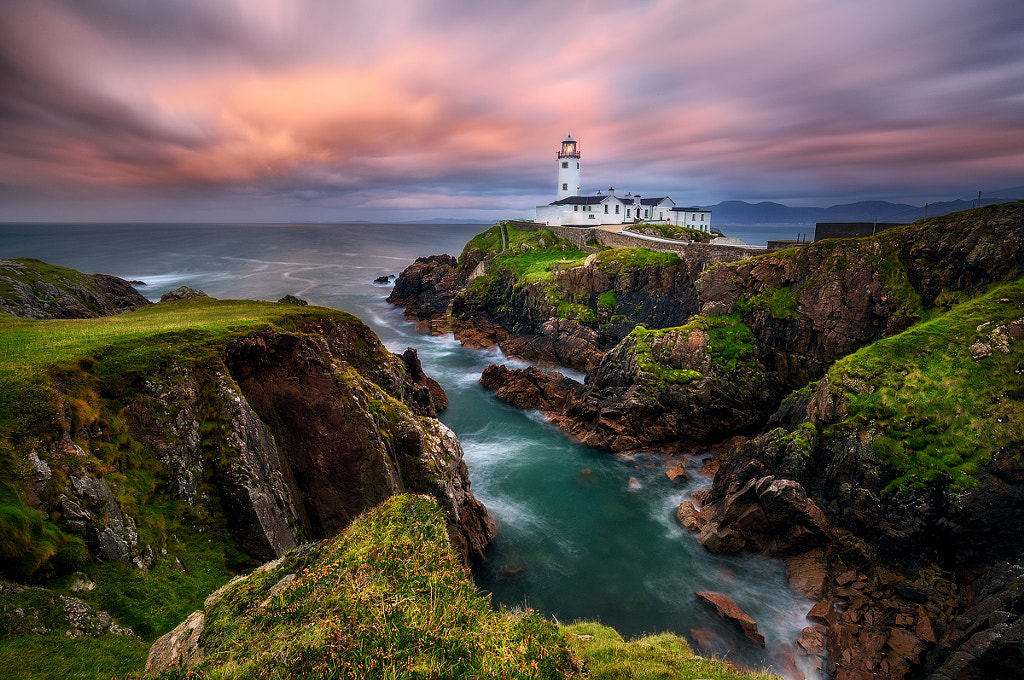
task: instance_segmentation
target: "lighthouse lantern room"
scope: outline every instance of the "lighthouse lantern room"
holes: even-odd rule
[[[558,171],[558,184],[557,199],[559,200],[567,197],[580,195],[580,155],[578,147],[578,142],[569,135],[566,139],[562,141],[561,148],[557,153]]]

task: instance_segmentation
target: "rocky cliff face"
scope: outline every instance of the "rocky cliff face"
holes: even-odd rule
[[[125,280],[104,274],[89,275],[66,268],[57,267],[29,258],[0,260],[0,312],[24,318],[39,319],[64,318],[91,318],[130,311],[151,304]]]
[[[691,316],[683,327],[633,330],[589,372],[585,387],[548,396],[545,401],[565,405],[553,417],[567,431],[592,445],[614,450],[710,444],[736,434],[750,434],[763,427],[787,394],[821,377],[830,364],[861,347],[904,330],[924,314],[934,314],[972,296],[992,282],[1015,278],[1024,268],[1024,206],[1015,204],[964,214],[957,214],[885,233],[870,239],[831,241],[709,268],[692,283],[699,316]]]
[[[400,356],[389,353],[366,326],[347,314],[319,308],[216,300],[207,297],[158,304],[146,310],[137,338],[123,343],[121,330],[113,335],[116,344],[104,345],[105,326],[90,326],[86,348],[72,348],[72,358],[40,371],[22,371],[15,362],[3,365],[4,380],[31,380],[36,392],[28,403],[5,410],[0,445],[5,467],[0,486],[6,521],[20,521],[18,541],[2,543],[6,576],[38,579],[100,563],[117,563],[145,572],[160,565],[162,574],[207,559],[181,550],[214,550],[218,564],[274,559],[304,541],[333,535],[366,510],[393,495],[409,492],[431,494],[447,513],[449,538],[466,562],[481,558],[495,530],[485,508],[473,497],[461,448],[454,434],[434,417],[447,400],[439,385],[425,375],[413,349]],[[34,329],[31,323],[11,326],[24,338]],[[209,312],[210,326],[195,326]],[[213,544],[203,534],[220,537]]]

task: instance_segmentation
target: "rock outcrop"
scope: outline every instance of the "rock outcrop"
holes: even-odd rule
[[[80,318],[92,318],[133,311],[151,303],[128,282],[117,277],[103,274],[88,275],[71,269],[49,265],[38,260],[26,258],[0,260],[0,289],[6,289],[0,296],[0,312],[29,319]]]

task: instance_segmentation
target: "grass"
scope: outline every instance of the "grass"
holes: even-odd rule
[[[86,679],[107,680],[113,677],[119,678],[134,677],[141,675],[151,643],[132,637],[106,634],[98,637],[72,638],[62,634],[32,635],[0,637],[0,668],[4,668],[4,678],[11,680],[53,680]]]
[[[662,634],[626,641],[613,629],[594,622],[580,622],[563,627],[570,647],[577,658],[585,660],[589,678],[596,680],[638,680],[673,679],[680,680],[695,679],[720,680],[779,680],[778,676],[764,671],[745,673],[737,670],[724,661],[694,655],[686,640],[671,634]]]
[[[495,611],[475,588],[447,538],[443,514],[434,500],[425,496],[395,496],[363,515],[336,538],[291,553],[278,568],[242,580],[206,612],[206,624],[201,640],[207,659],[188,677],[313,678],[428,678],[453,677],[562,678],[575,673],[576,664],[558,627],[532,612]],[[289,573],[297,577],[276,595],[270,595],[270,589]],[[185,677],[183,668],[166,674],[172,677]]]
[[[1024,368],[1024,341],[1010,342],[1008,354],[995,349],[989,357],[974,360],[969,349],[977,341],[986,341],[993,327],[1024,317],[1024,281],[996,286],[987,294],[953,308],[950,312],[915,326],[895,336],[878,341],[836,362],[829,371],[830,390],[846,402],[847,414],[839,429],[872,428],[877,433],[873,445],[881,461],[898,472],[889,489],[909,488],[922,489],[939,482],[960,490],[975,485],[978,468],[990,460],[995,449],[1024,440]]]

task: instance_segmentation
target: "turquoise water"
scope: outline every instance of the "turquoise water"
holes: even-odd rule
[[[771,657],[735,635],[694,601],[694,591],[711,590],[726,593],[757,621],[771,649],[797,638],[811,604],[790,592],[781,561],[752,556],[713,556],[702,549],[694,536],[677,525],[674,514],[679,502],[711,481],[698,475],[702,456],[685,462],[692,479],[681,485],[669,481],[658,455],[619,457],[573,443],[536,412],[520,411],[501,403],[477,384],[480,374],[489,363],[523,364],[505,359],[498,351],[466,350],[449,337],[431,337],[416,332],[397,309],[383,301],[391,287],[372,284],[375,277],[398,273],[418,256],[444,252],[457,254],[482,225],[0,225],[0,257],[32,257],[93,273],[101,272],[146,282],[140,289],[153,300],[178,285],[190,285],[216,297],[275,300],[286,294],[298,295],[314,303],[349,311],[367,322],[393,352],[416,347],[426,372],[438,380],[449,395],[450,407],[440,418],[456,432],[463,445],[475,495],[484,502],[501,527],[486,562],[473,570],[477,585],[498,605],[532,608],[563,621],[598,619],[628,636],[668,630],[689,636],[691,630],[704,629],[719,640],[717,652],[756,666],[773,664]]]

